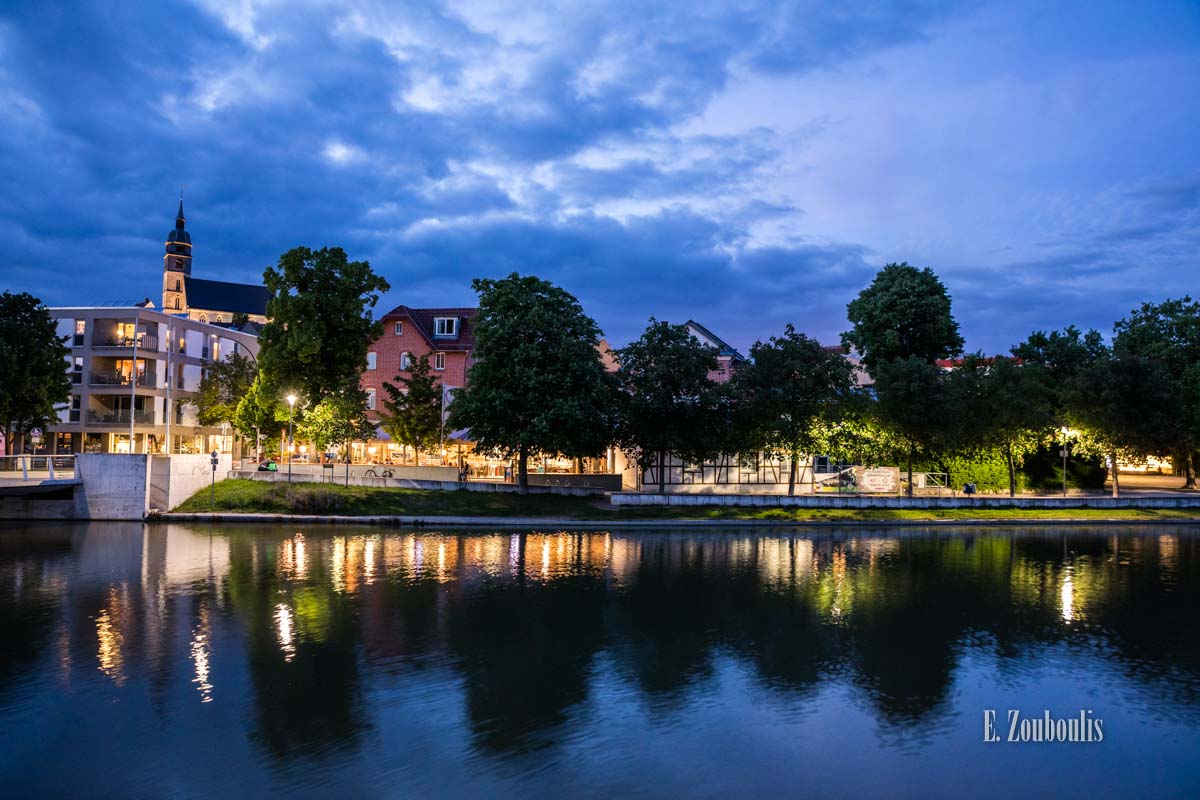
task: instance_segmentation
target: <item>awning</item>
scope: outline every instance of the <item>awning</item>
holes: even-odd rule
[[[389,434],[380,426],[376,426],[374,430],[375,435],[374,438],[381,441],[390,442],[391,438]]]
[[[467,442],[471,441],[470,436],[470,429],[466,429],[464,428],[451,432],[448,437],[450,440],[457,441]]]

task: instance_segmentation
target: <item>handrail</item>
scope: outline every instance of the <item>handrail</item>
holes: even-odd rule
[[[21,482],[38,482],[46,480],[70,480],[77,477],[76,457],[72,454],[50,454],[44,455],[23,454],[19,455],[0,456],[0,480],[14,480],[19,472]]]

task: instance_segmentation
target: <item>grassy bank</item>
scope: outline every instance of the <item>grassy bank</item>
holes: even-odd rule
[[[691,520],[854,521],[994,520],[1128,519],[1132,522],[1162,519],[1186,520],[1200,516],[1200,511],[1188,509],[849,509],[722,507],[674,507],[612,508],[602,498],[552,495],[522,495],[506,493],[397,489],[306,483],[290,484],[231,479],[216,484],[216,505],[211,505],[209,490],[202,491],[175,510],[189,513],[220,512],[370,516],[449,516],[534,517],[587,520],[687,519]]]

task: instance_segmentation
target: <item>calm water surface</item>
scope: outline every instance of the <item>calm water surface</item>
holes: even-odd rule
[[[1200,797],[1200,530],[1187,528],[1005,529],[676,533],[416,532],[355,528],[92,524],[0,527],[0,792],[5,796],[210,797],[522,797],[565,796],[738,797],[1019,797]],[[1103,721],[1104,741],[1091,743],[983,743],[983,709],[1039,715],[1074,716],[1089,708]]]

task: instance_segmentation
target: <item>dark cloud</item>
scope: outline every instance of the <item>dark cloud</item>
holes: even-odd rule
[[[289,247],[339,245],[374,264],[393,284],[387,303],[454,304],[471,302],[470,278],[518,272],[542,274],[574,291],[616,342],[635,336],[647,318],[698,319],[743,348],[791,324],[832,342],[843,329],[845,305],[885,260],[869,237],[849,242],[797,224],[814,216],[802,202],[806,165],[796,158],[810,142],[843,134],[857,123],[840,111],[836,127],[820,104],[798,109],[786,93],[769,96],[789,123],[731,125],[728,133],[691,127],[732,83],[762,76],[820,82],[858,58],[928,46],[966,7],[959,4],[848,2],[514,5],[357,2],[192,3],[9,3],[0,12],[0,168],[0,286],[34,291],[54,305],[156,296],[163,241],[183,185],[199,275],[250,281]],[[932,252],[934,268],[945,271],[970,334],[992,342],[1090,295],[1128,306],[1130,264],[1165,263],[1196,236],[1199,181],[1131,182],[1113,196],[1128,206],[1104,225],[1087,224],[1068,242],[1060,231],[1010,263],[976,265]],[[798,175],[796,193],[775,189],[780,172]],[[890,175],[869,176],[886,187]]]

